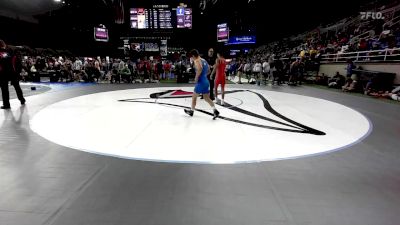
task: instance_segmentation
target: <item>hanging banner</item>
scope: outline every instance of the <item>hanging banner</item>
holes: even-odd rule
[[[160,55],[164,57],[168,55],[168,51],[167,40],[161,40],[160,53]]]

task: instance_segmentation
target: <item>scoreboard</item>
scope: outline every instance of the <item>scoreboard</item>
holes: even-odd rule
[[[154,7],[150,9],[146,8],[130,8],[130,22],[131,28],[136,29],[164,29],[185,28],[192,29],[192,9],[180,6],[175,9],[170,8],[168,7],[160,7],[158,8]]]
[[[159,28],[162,29],[171,29],[173,28],[172,21],[172,14],[171,10],[165,9],[158,9],[158,18]],[[154,24],[158,23],[157,22],[157,18],[155,16],[154,18]],[[153,27],[156,29],[157,29],[157,27]]]

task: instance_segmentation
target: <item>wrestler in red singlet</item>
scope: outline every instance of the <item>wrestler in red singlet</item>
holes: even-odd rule
[[[225,58],[224,58],[222,53],[218,53],[217,56],[216,64],[214,69],[213,74],[216,73],[215,84],[214,91],[217,102],[219,101],[218,98],[218,88],[220,84],[221,86],[222,96],[221,101],[221,105],[224,105],[225,90],[225,86],[226,76],[225,71],[227,64]]]
[[[216,77],[215,82],[215,88],[219,88],[218,87],[220,84],[224,90],[225,85],[226,77],[225,71],[226,69],[226,61],[223,57],[218,54],[217,65]]]

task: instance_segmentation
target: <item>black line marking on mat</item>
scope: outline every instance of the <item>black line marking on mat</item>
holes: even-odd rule
[[[220,119],[246,125],[267,129],[289,132],[309,134],[316,135],[326,135],[326,133],[302,124],[295,121],[284,116],[275,110],[264,96],[256,92],[249,90],[236,90],[232,91],[228,91],[224,94],[230,94],[240,92],[247,92],[252,93],[259,97],[262,101],[265,109],[272,114],[289,123],[286,123],[269,118],[240,108],[227,103],[223,107],[249,116],[281,125],[288,127],[289,128],[282,128],[253,123],[222,116],[217,117]],[[158,104],[166,106],[171,106],[180,108],[185,109],[190,109],[190,107],[184,106],[168,103],[161,103],[156,100],[162,99],[187,98],[191,98],[191,96],[175,96],[159,97],[177,90],[164,91],[164,92],[150,94],[150,98],[142,98],[119,100],[121,102],[132,102],[137,103]],[[207,115],[213,116],[213,114],[204,110],[197,109],[196,111],[203,113]],[[145,100],[155,100],[154,102],[144,101]]]

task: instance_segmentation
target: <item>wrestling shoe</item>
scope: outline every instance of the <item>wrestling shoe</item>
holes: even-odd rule
[[[194,115],[194,111],[190,109],[184,109],[184,112],[188,115],[192,117]]]
[[[218,110],[214,109],[214,111],[213,116],[214,114],[213,120],[214,120],[219,117],[220,114]]]

